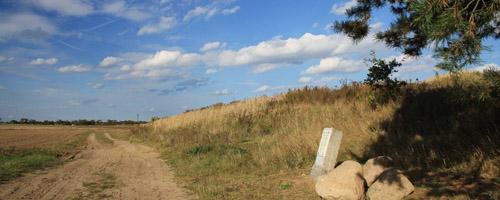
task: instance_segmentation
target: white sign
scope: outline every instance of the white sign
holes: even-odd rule
[[[326,173],[333,169],[335,166],[342,137],[342,132],[339,131],[332,128],[325,128],[323,131],[320,143],[318,149],[317,157],[311,171],[311,175],[315,179],[321,175]]]

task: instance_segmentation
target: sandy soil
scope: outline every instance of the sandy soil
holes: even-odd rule
[[[175,184],[172,171],[165,163],[158,158],[159,154],[149,147],[112,138],[107,132],[105,136],[113,140],[113,144],[102,144],[97,141],[94,134],[89,135],[87,148],[77,156],[77,159],[59,167],[26,175],[0,186],[0,199],[123,199],[167,199],[171,200],[195,198],[184,189]]]

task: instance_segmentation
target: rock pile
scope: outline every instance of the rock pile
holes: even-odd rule
[[[327,200],[360,200],[365,198],[365,184],[368,188],[366,194],[366,199],[373,200],[394,200],[401,199],[413,192],[414,187],[407,177],[402,174],[401,171],[392,168],[393,162],[391,158],[384,156],[380,156],[368,160],[363,166],[357,162],[349,160],[344,162],[328,173],[319,177],[316,183],[316,191],[318,195]]]

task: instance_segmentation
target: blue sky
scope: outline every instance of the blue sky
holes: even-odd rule
[[[134,119],[138,113],[142,120],[149,120],[151,116],[165,116],[211,104],[280,93],[288,89],[314,85],[336,87],[341,81],[364,80],[368,67],[362,62],[374,49],[379,57],[400,59],[404,64],[396,75],[403,79],[424,79],[442,72],[432,68],[437,61],[427,49],[421,58],[404,58],[400,53],[375,41],[371,35],[356,45],[342,34],[333,33],[328,27],[334,20],[344,19],[343,11],[354,1],[290,1],[286,0],[258,1],[217,0],[213,1],[189,0],[159,0],[143,1],[121,0],[2,0],[0,4],[0,117],[4,120],[24,118],[43,119]],[[492,49],[482,55],[483,63],[470,69],[479,69],[488,66],[498,67],[500,45],[493,40],[484,42]],[[382,30],[390,24],[391,15],[384,9],[376,12],[371,22],[372,31]]]

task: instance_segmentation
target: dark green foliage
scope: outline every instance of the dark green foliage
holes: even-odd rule
[[[382,59],[379,59],[375,57],[374,53],[372,53],[372,58],[367,60],[373,65],[369,68],[369,72],[366,79],[365,78],[365,83],[371,86],[374,90],[374,95],[369,96],[369,100],[373,107],[380,103],[385,103],[390,100],[395,98],[399,92],[401,86],[407,83],[400,81],[395,78],[391,78],[391,75],[396,72],[397,72],[396,68],[402,65],[394,59],[388,62]]]
[[[500,36],[497,30],[500,26],[500,18],[498,13],[500,9],[500,0],[460,0],[454,1],[432,0],[358,0],[357,5],[347,10],[348,20],[335,22],[334,30],[345,33],[355,41],[359,41],[368,35],[369,29],[368,25],[373,9],[389,6],[395,17],[389,29],[376,34],[377,39],[385,42],[388,46],[402,50],[404,54],[412,56],[422,55],[422,50],[433,43],[435,51],[435,56],[443,59],[436,67],[452,72],[459,71],[468,65],[478,63],[481,51],[486,48],[482,45],[482,40],[492,37],[498,40]]]

